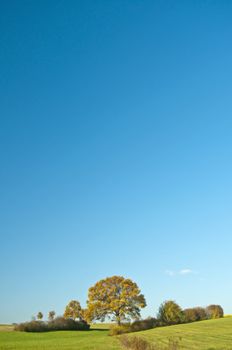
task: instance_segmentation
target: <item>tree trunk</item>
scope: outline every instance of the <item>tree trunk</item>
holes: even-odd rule
[[[119,315],[116,315],[116,321],[118,326],[122,325],[121,324],[121,319]]]

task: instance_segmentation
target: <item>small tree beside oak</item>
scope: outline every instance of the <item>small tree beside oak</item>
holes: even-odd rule
[[[80,304],[79,301],[75,300],[71,300],[73,301],[70,301],[68,305],[67,305],[65,309],[64,316],[67,319],[73,319],[75,321],[77,319],[81,320],[83,319],[82,314],[82,309]]]

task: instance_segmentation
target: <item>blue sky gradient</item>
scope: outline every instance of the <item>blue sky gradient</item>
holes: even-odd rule
[[[146,297],[148,305],[142,316],[154,315],[159,304],[166,299],[174,299],[183,307],[220,303],[227,313],[232,313],[231,295],[232,197],[232,117],[231,95],[232,91],[232,24],[231,19],[232,5],[231,1],[176,1],[125,0],[74,1],[54,0],[29,1],[0,2],[0,97],[0,210],[1,254],[0,323],[15,322],[29,319],[39,311],[46,313],[54,308],[60,315],[69,300],[78,299],[85,305],[88,288],[99,279],[116,274],[132,278],[138,283]]]

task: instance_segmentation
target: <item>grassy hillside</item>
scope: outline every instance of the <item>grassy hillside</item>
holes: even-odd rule
[[[0,326],[0,350],[70,350],[119,350],[120,348],[117,338],[108,336],[108,325],[96,326],[92,325],[94,329],[88,332],[66,331],[61,332],[37,333],[28,333],[12,332],[10,327]],[[205,321],[190,324],[159,328],[131,334],[130,336],[139,336],[144,337],[151,342],[165,344],[169,338],[173,338],[182,337],[182,349],[191,350],[228,349],[232,349],[232,318],[225,318],[225,319]]]
[[[182,338],[181,342],[183,349],[195,350],[222,349],[232,349],[232,318],[223,318],[225,319],[203,321],[194,323],[174,326],[153,329],[148,331],[136,333],[152,342],[159,342],[166,345],[168,338]]]

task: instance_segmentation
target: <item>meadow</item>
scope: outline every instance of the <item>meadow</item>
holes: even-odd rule
[[[3,350],[60,350],[117,350],[121,349],[118,337],[112,337],[108,336],[109,325],[105,324],[101,325],[92,325],[91,331],[69,331],[38,333],[33,333],[15,332],[11,326],[0,326],[0,349]],[[190,350],[219,350],[232,349],[232,317],[222,319],[202,321],[194,323],[171,326],[144,331],[131,334],[129,336],[138,336],[143,337],[152,343],[167,344],[169,338],[181,338],[181,349]]]

